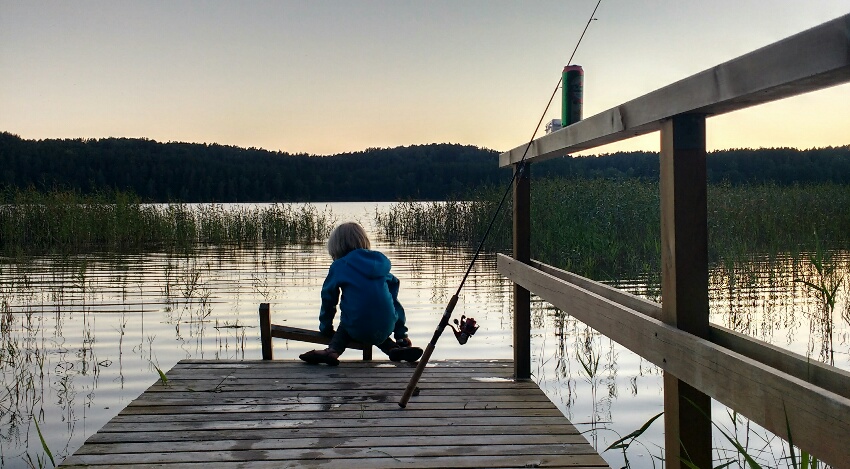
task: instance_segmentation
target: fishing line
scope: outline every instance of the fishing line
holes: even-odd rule
[[[517,168],[508,184],[507,188],[479,244],[464,276],[457,290],[455,295],[458,295],[462,289],[478,257],[500,211],[518,175],[521,175],[525,168],[525,161],[529,150],[550,106],[562,84],[563,77],[561,76],[558,81],[524,151],[521,159],[517,164]],[[568,61],[568,65],[570,65],[585,34],[591,22],[595,19],[594,16],[602,0],[598,0],[596,6],[591,14],[579,39]]]
[[[403,408],[417,389],[416,385],[443,331],[449,324],[449,320],[458,300],[461,291],[476,261],[493,226],[516,179],[523,174],[527,165],[525,161],[530,148],[558,90],[562,86],[563,77],[561,76],[558,81],[524,151],[522,156],[515,170],[479,244],[455,293],[451,298],[445,310],[440,322],[422,356],[401,400],[397,404]],[[602,0],[598,0],[568,61],[568,65],[570,65],[589,27]],[[459,331],[455,331],[460,342]],[[476,325],[472,320],[472,326]],[[459,323],[459,327],[464,326]],[[468,335],[472,335],[473,331]]]

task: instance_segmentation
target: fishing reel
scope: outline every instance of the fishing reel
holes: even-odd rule
[[[468,318],[463,314],[459,322],[457,318],[453,320],[455,326],[449,324],[456,338],[460,345],[464,345],[468,340],[470,336],[474,335],[480,326],[476,322],[474,318]]]

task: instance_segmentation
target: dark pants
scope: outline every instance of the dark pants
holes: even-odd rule
[[[341,355],[346,349],[349,343],[354,340],[347,332],[343,326],[339,325],[334,334],[328,347],[328,348],[332,349]],[[381,351],[388,355],[390,350],[400,347],[389,337],[386,340],[377,346]]]

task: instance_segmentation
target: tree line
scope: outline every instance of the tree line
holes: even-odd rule
[[[477,187],[504,184],[510,179],[510,170],[498,168],[498,151],[474,146],[442,143],[391,148],[370,148],[363,151],[324,156],[281,152],[221,145],[173,142],[161,143],[147,139],[127,138],[27,140],[7,132],[0,132],[0,186],[6,189],[73,190],[83,193],[118,190],[135,193],[146,201],[218,202],[435,200],[460,196]],[[825,182],[850,183],[850,146],[801,150],[788,148],[724,150],[710,153],[707,159],[709,181],[736,184],[771,182],[782,184]],[[619,152],[595,156],[558,158],[533,165],[533,177],[657,179],[659,171],[658,152]]]

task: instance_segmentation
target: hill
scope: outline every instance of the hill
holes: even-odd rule
[[[217,202],[439,200],[482,186],[506,183],[511,172],[497,167],[498,152],[474,146],[442,143],[391,148],[371,148],[363,151],[325,156],[280,152],[220,145],[171,142],[161,143],[146,139],[111,138],[26,140],[6,132],[0,132],[0,186],[5,188],[72,189],[85,193],[108,190],[131,191],[149,201]],[[771,182],[782,184],[825,182],[850,183],[850,146],[802,150],[785,148],[727,150],[710,153],[707,160],[709,181],[735,184]],[[621,152],[612,154],[573,158],[559,158],[533,165],[533,177],[658,179],[658,154],[650,152]]]

